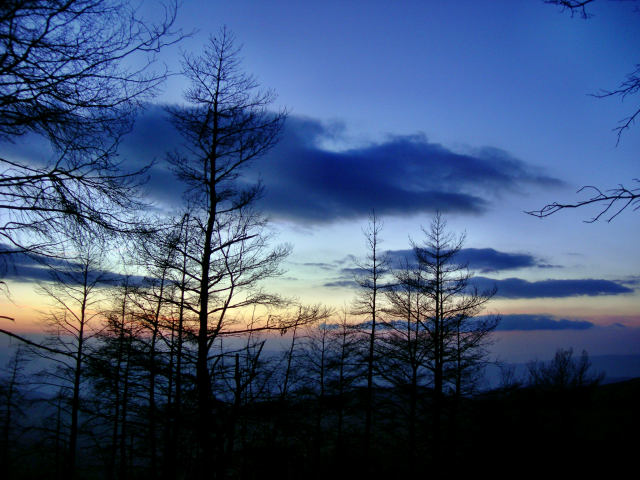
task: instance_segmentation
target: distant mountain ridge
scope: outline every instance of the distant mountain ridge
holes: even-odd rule
[[[613,383],[630,379],[640,377],[640,355],[636,354],[634,355],[599,355],[589,356],[592,363],[592,370],[597,371],[603,371],[607,374],[602,384]]]

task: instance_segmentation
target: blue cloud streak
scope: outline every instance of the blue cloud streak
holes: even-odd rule
[[[499,331],[523,331],[546,330],[585,330],[594,327],[594,323],[584,320],[573,320],[561,318],[559,319],[553,316],[541,314],[537,315],[529,314],[512,314],[508,315],[503,315],[500,323],[496,330]]]
[[[494,284],[499,288],[496,297],[511,299],[530,298],[562,298],[578,296],[590,296],[617,295],[633,293],[632,289],[610,280],[596,279],[543,280],[532,282],[517,278],[510,278],[499,280],[482,277],[474,277],[473,282],[481,289],[491,288]]]
[[[506,270],[513,270],[527,268],[560,268],[557,266],[552,266],[547,264],[537,257],[527,253],[511,253],[498,251],[492,248],[463,248],[456,257],[456,261],[462,264],[468,263],[468,266],[471,271],[479,271],[482,273],[488,273]],[[415,258],[413,250],[409,249],[403,250],[395,250],[387,252],[393,264],[396,266],[402,264],[406,258],[410,263]]]

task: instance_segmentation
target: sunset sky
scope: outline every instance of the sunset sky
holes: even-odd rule
[[[610,222],[585,223],[600,212],[602,205],[563,211],[542,220],[526,214],[555,201],[568,203],[589,198],[589,192],[575,193],[583,185],[635,188],[640,148],[640,124],[618,136],[613,129],[640,106],[640,95],[599,99],[589,95],[618,88],[639,61],[640,14],[632,3],[596,1],[591,8],[594,18],[584,20],[538,0],[421,2],[417,1],[184,1],[177,20],[183,30],[199,29],[194,35],[159,56],[173,72],[179,72],[180,49],[199,55],[206,40],[226,24],[243,46],[244,68],[279,95],[273,107],[291,110],[282,141],[247,174],[248,179],[261,177],[267,190],[261,205],[279,232],[278,241],[295,245],[283,277],[265,286],[308,303],[322,302],[338,307],[354,298],[353,258],[366,255],[363,231],[372,208],[384,223],[383,248],[399,258],[408,253],[410,238],[420,243],[422,232],[438,209],[447,220],[451,231],[468,235],[461,259],[468,262],[480,287],[497,285],[498,293],[488,309],[504,316],[494,351],[513,361],[550,357],[557,348],[587,349],[591,355],[640,353],[640,213],[629,209]],[[181,140],[165,119],[160,104],[180,102],[185,79],[173,75],[161,96],[142,113],[120,152],[132,166],[158,159],[147,188],[159,210],[169,210],[180,202],[180,192],[162,159]],[[9,275],[11,300],[1,299],[3,311],[17,319],[13,329],[27,330],[37,301],[30,292],[35,275],[17,265],[19,278]],[[38,150],[37,145],[0,146],[15,155]],[[156,2],[146,2],[142,10],[152,18]]]

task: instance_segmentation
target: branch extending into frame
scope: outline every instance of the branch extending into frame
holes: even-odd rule
[[[611,91],[605,90],[601,90],[597,93],[590,95],[597,98],[603,98],[613,96],[621,96],[623,101],[627,95],[637,93],[640,89],[640,64],[636,64],[636,70],[627,75],[626,80],[616,89]],[[545,4],[550,4],[560,6],[562,12],[569,10],[572,17],[577,13],[584,20],[594,17],[592,13],[587,12],[586,6],[595,0],[543,0]],[[623,132],[629,129],[631,124],[635,123],[636,118],[640,115],[640,107],[631,115],[619,121],[619,126],[612,130],[617,133],[616,147],[619,143]],[[637,6],[634,11],[640,12],[640,10]],[[637,0],[629,0],[636,2]]]
[[[605,206],[595,217],[590,220],[585,220],[585,223],[592,223],[598,220],[603,216],[610,214],[612,215],[605,221],[610,222],[631,205],[634,211],[640,209],[640,188],[627,189],[621,183],[618,188],[610,189],[603,192],[595,186],[586,186],[581,188],[577,193],[587,189],[595,190],[596,194],[588,200],[578,202],[574,204],[560,204],[555,202],[544,207],[538,211],[529,211],[524,213],[540,218],[545,218],[563,209],[576,208],[591,204],[601,203]],[[634,181],[640,183],[640,180],[634,178]]]
[[[592,2],[594,0],[585,0],[581,1],[575,0],[544,0],[544,3],[550,4],[557,5],[561,7],[561,11],[569,10],[571,12],[571,16],[575,15],[576,12],[578,12],[581,18],[586,19],[590,18],[594,15],[589,13],[586,10],[586,5]]]
[[[72,357],[71,353],[52,348],[46,346],[32,341],[19,335],[13,333],[0,328],[0,333],[4,334],[10,337],[17,339],[26,344],[36,348],[41,349],[54,354],[61,355],[68,357]],[[7,316],[3,318],[8,318]]]
[[[620,96],[624,100],[628,94],[629,95],[637,93],[640,89],[640,64],[636,64],[636,70],[628,74],[626,80],[615,90],[611,91],[603,90],[590,96],[598,98],[602,98],[614,96]],[[635,119],[640,115],[640,108],[630,116],[620,121],[620,125],[612,130],[617,132],[618,140],[616,145],[618,145],[623,131],[628,130],[631,124],[635,123]]]

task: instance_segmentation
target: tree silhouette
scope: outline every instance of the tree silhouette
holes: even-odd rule
[[[2,444],[2,463],[8,476],[12,478],[15,462],[16,445],[20,432],[20,422],[26,415],[25,408],[28,403],[25,393],[28,383],[24,370],[31,357],[26,347],[19,343],[15,348],[13,353],[1,371],[0,384],[0,409]]]
[[[288,303],[281,296],[267,293],[260,286],[261,281],[281,274],[280,263],[290,252],[290,245],[281,245],[270,250],[269,243],[272,235],[268,228],[268,219],[252,207],[263,191],[260,184],[242,188],[238,180],[244,169],[268,151],[279,139],[287,113],[284,109],[273,113],[266,108],[276,99],[273,92],[259,89],[255,78],[241,69],[240,47],[234,45],[234,36],[223,28],[217,37],[211,37],[202,56],[183,54],[183,71],[191,86],[183,93],[187,104],[182,106],[165,106],[170,119],[184,139],[184,150],[170,153],[168,159],[178,179],[188,186],[185,196],[189,218],[190,240],[178,257],[186,255],[188,263],[175,266],[176,271],[183,267],[192,285],[186,303],[188,310],[198,317],[196,375],[199,419],[196,428],[202,459],[199,476],[209,476],[209,462],[216,458],[215,476],[223,477],[228,452],[219,446],[225,444],[228,428],[216,422],[216,411],[226,405],[214,398],[213,389],[215,369],[210,365],[212,345],[224,335],[237,335],[251,330],[282,328],[315,318],[308,309],[303,316],[266,315],[261,326],[241,327],[238,323],[239,311],[256,305],[264,308],[279,307]]]
[[[419,439],[418,430],[419,418],[423,417],[421,410],[424,389],[433,385],[433,376],[428,367],[433,354],[433,344],[428,331],[420,324],[424,318],[424,301],[425,277],[420,263],[410,263],[407,259],[393,271],[393,285],[385,293],[388,305],[386,312],[389,320],[384,324],[385,332],[381,337],[379,351],[380,360],[377,369],[382,378],[397,390],[396,400],[393,404],[404,418],[407,431],[407,467],[410,475],[415,475],[417,466],[416,456]]]
[[[428,228],[422,228],[425,238],[421,244],[411,240],[420,275],[407,277],[409,285],[420,292],[422,299],[416,328],[423,329],[428,340],[430,352],[426,363],[433,376],[433,447],[434,461],[439,464],[442,451],[442,430],[441,421],[447,389],[452,392],[452,414],[455,415],[463,390],[462,378],[484,361],[488,353],[486,348],[491,342],[490,335],[500,322],[498,315],[474,319],[498,291],[495,287],[491,290],[480,292],[472,284],[472,275],[465,264],[458,263],[457,258],[466,238],[464,234],[457,237],[446,229],[446,220],[437,212]]]
[[[84,381],[83,372],[86,360],[89,340],[93,335],[96,321],[100,311],[99,305],[102,299],[100,289],[108,284],[113,279],[106,266],[105,253],[101,245],[93,239],[79,234],[73,238],[73,251],[67,252],[68,256],[65,261],[52,263],[50,267],[51,282],[41,282],[37,287],[42,296],[51,300],[51,309],[44,313],[41,320],[48,335],[43,344],[48,347],[63,352],[65,357],[59,358],[54,357],[55,365],[53,371],[46,371],[44,377],[47,383],[51,382],[60,387],[60,393],[69,404],[70,421],[68,445],[65,466],[67,476],[74,477],[76,467],[76,452],[78,440],[80,403],[80,390]],[[49,352],[37,347],[34,352],[47,358],[52,358]]]
[[[356,261],[356,265],[361,273],[355,276],[355,280],[361,288],[353,302],[352,314],[365,317],[362,330],[367,344],[362,347],[364,362],[367,366],[366,382],[364,450],[366,466],[370,466],[369,458],[371,445],[371,429],[373,408],[372,404],[375,354],[376,350],[376,327],[381,320],[380,315],[383,310],[382,305],[384,298],[382,294],[385,288],[382,280],[389,270],[389,260],[388,255],[380,250],[381,240],[379,236],[383,226],[374,213],[370,215],[368,228],[363,230],[366,239],[367,253],[366,260],[362,262]]]

